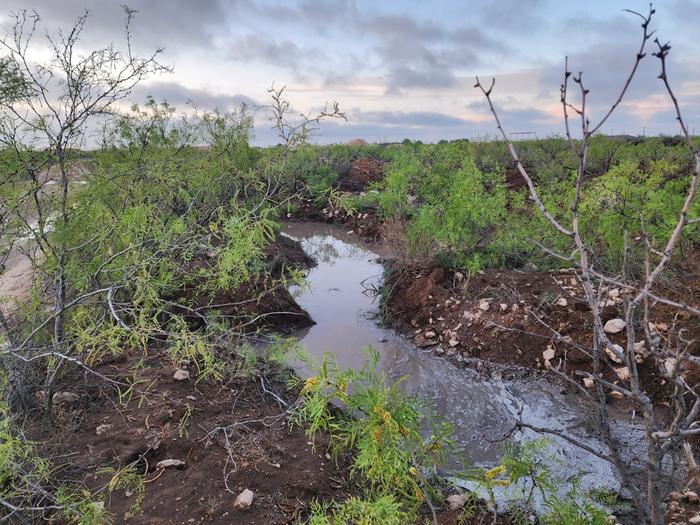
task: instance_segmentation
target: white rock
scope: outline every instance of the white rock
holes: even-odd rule
[[[52,398],[52,404],[57,405],[68,404],[73,403],[79,400],[79,396],[72,392],[55,392]]]
[[[626,326],[626,322],[619,318],[615,318],[617,319],[612,319],[607,321],[604,326],[604,332],[611,334],[616,334],[624,330]]]
[[[689,519],[689,523],[694,525],[696,524],[700,524],[700,514],[696,514],[696,515],[690,518]]]
[[[629,370],[627,367],[619,367],[621,368],[616,368],[615,371],[618,377],[623,381],[628,381],[630,377]]]
[[[624,395],[620,392],[616,390],[612,390],[609,392],[609,396],[613,398],[620,399],[624,397]]]
[[[514,303],[511,307],[511,311],[514,313],[518,311],[519,309],[519,305]]]
[[[238,495],[234,501],[233,506],[236,510],[245,510],[249,509],[252,504],[254,496],[254,493],[250,490],[246,488]]]
[[[609,348],[605,347],[605,351],[609,358],[614,362],[619,364],[623,363],[623,359],[621,358],[614,352]],[[613,343],[613,347],[617,350],[622,353],[624,353],[624,349],[619,345]]]
[[[683,493],[686,499],[691,503],[698,503],[700,500],[697,493],[693,491],[689,490],[685,490]]]
[[[545,368],[550,368],[551,364],[551,360],[554,359],[556,353],[554,349],[550,347],[548,347],[543,353],[542,355],[544,363]]]
[[[456,339],[451,339],[448,344],[449,344],[450,347],[454,347],[458,345],[459,343],[460,342]]]
[[[568,302],[566,298],[565,297],[561,297],[557,300],[556,304],[561,307],[566,307],[568,306]]]
[[[588,377],[584,377],[582,381],[583,381],[584,386],[587,388],[593,388],[593,387],[595,383],[593,379]]]
[[[664,360],[664,366],[666,373],[668,376],[672,376],[674,373],[676,368],[677,362],[678,361],[674,358],[668,358]]]
[[[173,379],[177,381],[183,381],[188,380],[190,379],[190,375],[188,371],[179,369],[181,370],[176,370],[176,371],[173,376]]]
[[[500,306],[500,310],[502,311],[506,311],[508,309],[508,305],[505,303],[501,303]]]
[[[186,466],[185,462],[178,459],[167,459],[159,461],[156,465],[156,469],[177,468],[182,468]]]
[[[464,279],[464,275],[460,272],[455,272],[454,276],[455,280],[457,283],[461,283]]]
[[[666,332],[668,329],[668,324],[666,323],[661,322],[657,323],[650,323],[652,322],[648,323],[649,330],[652,332]]]
[[[613,299],[614,299],[620,296],[620,290],[617,288],[613,288],[608,292],[608,296]]]
[[[451,511],[455,511],[461,509],[465,505],[469,498],[468,494],[464,493],[460,494],[451,495],[446,498],[447,503]]]
[[[435,337],[436,337],[436,332],[432,331],[426,331],[424,335],[426,338],[431,339]]]
[[[112,428],[112,424],[103,424],[96,427],[96,435],[101,435],[107,432]]]
[[[483,311],[488,311],[490,308],[490,302],[485,300],[481,300],[478,306],[478,308]]]

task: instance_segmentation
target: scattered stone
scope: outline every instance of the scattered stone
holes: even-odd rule
[[[187,465],[184,461],[177,459],[167,459],[159,461],[156,465],[156,469],[179,468],[183,468]]]
[[[454,347],[458,345],[459,343],[460,342],[456,339],[451,339],[448,344],[449,344],[450,347]]]
[[[568,306],[568,302],[566,298],[564,297],[560,297],[556,302],[557,306],[563,307],[567,307]]]
[[[677,361],[675,358],[668,358],[664,360],[664,367],[665,371],[668,376],[672,376],[675,372]]]
[[[700,524],[700,514],[696,514],[696,515],[690,518],[689,519],[689,523],[692,524]]]
[[[554,348],[550,347],[549,347],[543,352],[542,357],[544,362],[544,366],[547,370],[551,367],[551,360],[554,359],[556,353]]]
[[[668,495],[670,501],[678,501],[683,500],[684,496],[681,492],[675,491],[671,491]]]
[[[627,367],[619,367],[621,368],[616,368],[615,371],[620,380],[624,381],[628,381],[630,377],[629,370]]]
[[[488,311],[490,308],[490,302],[485,300],[479,301],[478,308],[483,311]]]
[[[612,299],[619,298],[620,296],[620,290],[617,288],[613,288],[608,292],[608,296]]]
[[[450,510],[455,511],[461,509],[465,505],[469,498],[468,494],[465,493],[461,494],[457,494],[451,495],[446,498]]]
[[[666,332],[668,329],[668,324],[663,322],[655,323],[649,322],[648,325],[650,331],[653,332],[659,332],[657,333]]]
[[[72,392],[67,392],[55,392],[52,398],[52,403],[55,405],[59,405],[70,404],[75,402],[79,400],[79,395]]]
[[[435,338],[436,336],[436,332],[434,331],[426,331],[424,334],[425,338],[430,339]]]
[[[514,303],[511,307],[511,311],[514,313],[516,313],[519,309],[519,305]]]
[[[112,424],[103,424],[96,427],[96,435],[100,436],[101,435],[107,432],[112,428]]]
[[[583,383],[586,388],[593,388],[593,387],[595,383],[593,379],[588,377],[584,377],[583,379]]]
[[[612,390],[609,392],[609,396],[612,398],[621,399],[624,397],[622,393],[616,390]]]
[[[190,378],[190,374],[189,372],[185,370],[180,369],[175,371],[173,378],[176,381],[182,381],[189,380]]]
[[[683,493],[688,502],[693,503],[698,503],[700,500],[697,493],[693,491],[687,490],[686,489]]]
[[[438,341],[435,339],[427,339],[424,335],[420,334],[419,334],[414,338],[414,343],[419,347],[423,348],[433,346],[438,344]]]
[[[626,322],[619,318],[615,318],[617,319],[612,319],[607,321],[604,326],[604,332],[611,334],[616,334],[624,330],[626,326]]]
[[[464,278],[464,275],[460,272],[455,272],[454,276],[455,282],[459,283],[463,282]]]
[[[506,312],[504,311],[508,310],[508,305],[505,303],[501,303],[501,312]]]
[[[254,493],[250,490],[246,488],[238,495],[234,501],[233,506],[236,510],[245,510],[249,509],[252,504],[254,496]]]
[[[619,364],[623,363],[623,359],[619,357],[616,353],[611,350],[611,349],[607,347],[606,346],[605,351],[609,358],[615,363]],[[613,343],[613,347],[617,350],[622,353],[624,353],[624,349],[619,345]]]

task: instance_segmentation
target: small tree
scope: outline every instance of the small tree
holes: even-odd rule
[[[688,219],[689,211],[695,199],[700,175],[700,152],[693,142],[668,79],[666,61],[671,47],[655,38],[656,50],[653,54],[660,62],[660,78],[673,105],[682,135],[695,162],[694,172],[689,176],[686,196],[670,235],[664,239],[655,239],[643,232],[637,240],[642,246],[643,270],[638,277],[629,270],[628,262],[632,252],[631,242],[625,233],[625,261],[617,274],[603,273],[592,265],[594,251],[581,234],[579,206],[584,192],[590,142],[622,102],[642,60],[647,56],[647,47],[654,33],[649,27],[655,10],[651,6],[647,15],[629,11],[642,19],[642,40],[631,69],[616,100],[597,123],[590,122],[587,103],[589,93],[581,72],[574,76],[566,63],[561,95],[566,137],[578,160],[574,194],[568,218],[561,219],[543,203],[532,176],[523,165],[516,149],[503,128],[492,100],[495,78],[487,87],[477,77],[475,87],[481,90],[487,101],[500,133],[528,188],[531,200],[556,231],[570,240],[575,248],[574,255],[570,257],[543,247],[547,253],[576,267],[594,323],[593,342],[587,353],[592,363],[593,373],[577,371],[577,375],[595,383],[593,394],[574,384],[595,402],[598,428],[610,451],[602,455],[572,437],[552,429],[536,429],[557,435],[611,462],[620,474],[623,486],[630,490],[639,522],[660,525],[664,523],[665,499],[675,482],[676,468],[670,472],[666,466],[669,458],[674,466],[680,463],[685,453],[689,468],[695,464],[687,439],[700,433],[697,419],[700,414],[700,391],[686,380],[687,365],[700,364],[700,359],[690,353],[693,342],[684,339],[682,332],[671,329],[667,334],[652,324],[650,315],[656,305],[661,305],[700,316],[700,309],[662,296],[655,289],[660,277],[668,267],[684,228],[699,219]],[[611,431],[612,416],[608,410],[607,397],[611,394],[627,399],[641,410],[648,449],[643,483],[639,483],[634,467],[623,460],[620,452],[622,445]],[[670,418],[664,417],[647,394],[650,385],[640,376],[637,360],[641,345],[645,345],[654,366],[670,387],[672,404]],[[601,308],[611,286],[623,291],[626,329],[626,345],[622,348],[613,344],[606,333]],[[628,376],[615,383],[604,380],[602,370],[611,366],[610,360],[624,363]],[[570,115],[575,115],[580,121],[581,139],[573,138],[570,126]],[[577,105],[569,101],[569,89],[571,80],[578,88],[581,100]],[[568,339],[555,329],[549,327],[559,341],[568,345]],[[569,376],[555,370],[560,376],[572,381]]]
[[[97,118],[110,115],[117,103],[127,97],[138,83],[151,75],[170,70],[158,61],[163,49],[156,49],[149,57],[139,57],[133,53],[131,27],[136,11],[125,7],[125,42],[122,50],[112,44],[82,55],[78,47],[88,16],[87,10],[67,32],[47,33],[45,37],[51,58],[41,62],[34,61],[35,36],[40,22],[39,15],[22,10],[12,15],[14,22],[9,33],[0,39],[0,48],[5,54],[0,59],[0,139],[11,166],[12,183],[20,188],[11,197],[4,191],[2,207],[22,230],[29,232],[37,254],[31,252],[34,266],[38,257],[49,259],[54,263],[54,269],[48,277],[52,283],[54,297],[50,322],[53,326],[52,348],[57,355],[62,355],[65,311],[68,307],[67,292],[70,286],[66,279],[66,254],[77,247],[68,245],[65,235],[48,236],[55,224],[66,230],[71,218],[71,175],[78,165],[77,150],[85,145],[89,127]],[[54,377],[63,360],[58,360],[56,366],[49,370],[46,381],[47,403],[51,403]],[[48,192],[49,182],[54,183],[54,175],[58,178],[58,192]],[[72,298],[74,305],[80,298]]]

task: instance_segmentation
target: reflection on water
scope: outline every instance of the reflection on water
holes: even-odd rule
[[[300,241],[306,253],[317,261],[317,266],[308,271],[308,286],[290,290],[298,302],[317,323],[297,334],[306,350],[320,360],[325,352],[333,352],[340,366],[358,368],[363,365],[364,357],[363,349],[370,345],[380,353],[379,369],[393,380],[408,376],[402,385],[407,392],[432,402],[436,413],[454,425],[456,441],[464,448],[472,464],[488,466],[495,464],[503,451],[505,435],[512,434],[507,439],[535,438],[534,433],[510,433],[521,410],[523,420],[533,425],[567,431],[585,440],[588,445],[604,450],[603,445],[586,433],[586,408],[575,398],[565,395],[563,389],[539,378],[527,380],[508,380],[484,378],[472,369],[459,369],[445,359],[433,356],[430,350],[420,349],[393,331],[376,325],[378,301],[366,288],[381,285],[383,268],[376,259],[382,254],[370,250],[359,241],[330,225],[310,223],[285,225],[285,234]],[[561,461],[559,474],[568,478],[580,473],[584,473],[583,486],[619,487],[610,465],[591,454],[581,450],[558,438],[552,437],[553,449]],[[296,364],[299,374],[309,373],[301,365]]]

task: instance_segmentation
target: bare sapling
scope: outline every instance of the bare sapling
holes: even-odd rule
[[[524,166],[515,147],[502,125],[493,101],[495,79],[486,85],[477,77],[475,86],[485,97],[498,129],[528,189],[529,197],[554,230],[569,239],[575,250],[571,257],[542,246],[546,253],[574,267],[582,284],[586,302],[591,311],[593,322],[592,344],[586,351],[594,372],[576,371],[574,376],[593,383],[592,393],[560,369],[553,372],[573,383],[595,403],[597,427],[610,452],[603,454],[593,451],[613,464],[631,497],[639,523],[664,524],[667,494],[683,481],[683,472],[697,472],[689,439],[699,434],[700,392],[688,378],[688,369],[699,364],[700,359],[692,354],[696,342],[674,323],[668,327],[652,321],[654,312],[659,308],[696,316],[700,314],[699,307],[664,296],[659,290],[659,279],[669,268],[685,227],[699,219],[688,218],[696,196],[700,166],[700,153],[690,134],[668,76],[667,60],[671,47],[654,38],[650,25],[655,12],[651,5],[647,14],[628,11],[641,19],[642,35],[631,69],[617,97],[597,122],[590,121],[588,101],[590,93],[582,73],[571,73],[567,59],[560,92],[566,138],[578,159],[573,197],[566,216],[561,216],[543,202],[534,177]],[[649,55],[652,43],[656,48],[651,53],[659,60],[661,80],[675,112],[681,134],[694,161],[694,171],[688,175],[686,195],[677,220],[666,239],[653,238],[645,229],[634,239],[625,238],[625,262],[617,272],[599,270],[593,263],[595,250],[582,233],[579,205],[586,188],[585,180],[590,140],[606,123],[624,99],[642,61]],[[610,397],[626,400],[641,415],[646,439],[646,460],[642,473],[623,457],[622,444],[611,428],[615,416],[610,413],[608,402]],[[615,345],[608,336],[602,311],[610,289],[620,290],[623,298],[625,345]],[[671,400],[670,407],[658,407],[649,396],[649,374],[639,374],[642,359],[648,360],[666,384]],[[633,252],[632,242],[641,247],[643,267],[641,272],[631,271],[628,264]],[[619,381],[604,380],[603,371],[615,363],[624,365]],[[554,429],[536,429],[542,432],[556,434],[584,448],[585,444]],[[566,345],[568,341],[555,327],[548,327],[557,339]],[[571,101],[570,90],[573,83],[579,96],[576,103]],[[581,138],[574,136],[572,120],[577,120]]]

